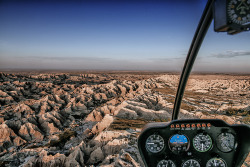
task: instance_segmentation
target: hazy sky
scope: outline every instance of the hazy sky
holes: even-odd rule
[[[4,1],[0,1],[0,69],[73,69],[126,70],[150,70],[181,71],[196,28],[207,0],[112,0],[91,0],[87,1],[73,0],[64,1],[60,0],[21,0],[17,1],[9,0]],[[233,72],[250,72],[250,32],[246,32],[231,36],[224,33],[217,33],[213,32],[213,22],[202,46],[194,67],[194,71]]]

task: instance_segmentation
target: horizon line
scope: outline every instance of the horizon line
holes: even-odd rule
[[[105,69],[28,69],[30,68],[24,69],[13,68],[11,69],[1,69],[0,67],[0,73],[9,72],[38,72],[43,73],[50,72],[48,73],[55,72],[63,72],[67,73],[76,72],[85,72],[89,73],[94,72],[92,73],[98,72],[96,73],[105,72],[109,73],[112,72],[121,72],[123,73],[130,72],[137,73],[135,72],[152,73],[163,73],[176,74],[180,75],[181,73],[181,71],[168,70],[129,70],[125,69],[123,70]],[[195,71],[197,70],[193,71],[192,70],[191,74],[212,74],[217,75],[221,74],[228,75],[250,75],[250,72],[232,72],[208,71]]]

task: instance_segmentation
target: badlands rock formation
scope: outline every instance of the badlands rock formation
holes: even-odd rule
[[[178,75],[173,75],[134,73],[101,73],[91,74],[69,73],[0,73],[0,166],[21,166],[25,167],[46,166],[125,166],[143,166],[137,148],[136,142],[142,127],[149,122],[169,121],[171,117],[175,93],[178,82]],[[250,76],[217,76],[195,76],[190,79],[181,109],[180,118],[220,118],[231,124],[236,123],[249,123],[250,99]]]

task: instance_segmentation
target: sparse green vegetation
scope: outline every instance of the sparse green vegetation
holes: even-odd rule
[[[250,124],[250,115],[247,116],[242,119],[242,123],[243,122],[246,124]]]
[[[248,110],[240,109],[236,109],[231,107],[227,109],[226,114],[229,116],[250,116],[250,111]]]
[[[109,130],[123,130],[130,129],[143,128],[147,123],[154,122],[166,122],[171,121],[171,118],[165,119],[156,119],[151,121],[140,119],[133,120],[129,119],[117,118],[116,116],[116,118],[112,124],[110,125]]]
[[[146,123],[147,125],[148,121],[140,119],[135,120],[127,119],[116,118],[112,124],[110,125],[109,130],[122,130],[131,129],[142,128]]]
[[[171,118],[167,118],[169,119],[156,119],[153,121],[158,122],[167,122],[171,121]]]
[[[241,116],[243,117],[242,122],[246,124],[250,124],[250,110],[238,109],[236,109],[231,107],[227,109],[226,114],[229,116]]]
[[[205,111],[202,111],[203,114],[207,116],[210,115],[209,112]]]
[[[170,95],[171,95],[175,96],[176,92],[176,90],[169,88],[171,87],[166,87],[164,88],[158,88],[152,90],[165,94]],[[193,106],[184,102],[183,101],[181,105],[181,109],[183,109],[189,111],[194,111],[196,108]],[[186,91],[188,92],[187,95],[189,97],[196,95],[198,94],[190,91]],[[170,96],[167,100],[168,102],[173,103],[174,103],[175,99],[175,98]]]
[[[166,87],[162,88],[157,88],[153,89],[154,91],[161,92],[161,93],[166,94],[175,95],[176,94],[176,90],[172,89],[169,87]]]
[[[183,109],[189,111],[194,111],[196,108],[193,106],[189,105],[185,103],[182,103],[181,105],[181,109]]]

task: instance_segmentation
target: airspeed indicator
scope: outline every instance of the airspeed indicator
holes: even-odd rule
[[[200,152],[206,152],[206,151],[210,150],[210,149],[212,146],[212,140],[210,136],[208,135],[206,135],[202,133],[199,133],[201,134],[197,134],[194,138],[193,141],[193,145],[196,150]]]

